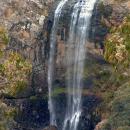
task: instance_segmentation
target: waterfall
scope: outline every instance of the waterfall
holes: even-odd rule
[[[90,21],[96,0],[79,0],[75,5],[73,9],[73,14],[72,12],[71,20],[69,36],[67,49],[66,53],[67,67],[67,75],[66,79],[67,79],[68,98],[67,103],[67,109],[65,118],[63,126],[63,130],[77,130],[77,128],[79,120],[81,113],[81,102],[82,88],[82,84],[84,65],[86,51],[86,47],[85,46],[88,41],[88,35],[89,31]]]
[[[86,44],[88,41],[88,35],[89,31],[90,21],[94,7],[95,4],[97,0],[78,0],[78,2],[74,5],[73,10],[71,17],[71,22],[70,26],[69,37],[67,41],[66,58],[67,73],[66,76],[67,96],[67,106],[64,121],[62,125],[62,130],[76,130],[78,129],[78,125],[80,118],[82,110],[81,111],[82,97],[82,82],[83,78],[84,64],[86,52]],[[49,97],[49,101],[48,101],[50,113],[50,123],[51,125],[55,125],[57,126],[56,120],[56,116],[54,102],[52,96],[53,90],[54,90],[53,86],[54,68],[56,41],[57,31],[59,19],[62,11],[62,9],[65,4],[68,0],[62,0],[58,5],[56,11],[55,9],[54,21],[50,38],[50,54],[48,66],[48,79]]]
[[[48,82],[49,98],[48,102],[50,114],[50,123],[51,125],[55,125],[55,126],[57,125],[56,120],[55,108],[54,108],[52,96],[53,88],[53,79],[54,73],[53,75],[54,71],[54,62],[55,56],[56,40],[57,30],[58,24],[62,9],[64,5],[68,0],[62,0],[58,5],[55,11],[54,18],[53,26],[52,29],[50,39],[50,53],[48,67]]]

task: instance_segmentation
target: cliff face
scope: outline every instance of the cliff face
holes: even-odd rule
[[[0,3],[1,8],[0,15],[1,19],[0,20],[0,25],[4,27],[8,31],[9,35],[10,42],[9,43],[8,49],[11,49],[17,51],[22,54],[24,58],[30,59],[31,62],[32,60],[34,71],[39,71],[39,68],[42,68],[43,71],[44,65],[41,65],[45,59],[44,52],[45,45],[44,43],[46,38],[43,34],[43,26],[45,21],[44,21],[48,16],[48,12],[52,5],[52,3],[55,1],[49,0],[40,0],[42,1],[36,0],[38,1],[30,0],[21,0],[23,1],[15,0],[9,0],[11,1],[2,0]]]
[[[54,1],[50,0],[21,0],[23,1],[17,0],[1,0],[0,3],[0,48],[0,84],[1,88],[4,87],[5,91],[1,90],[0,91],[1,102],[4,104],[0,104],[0,108],[2,112],[0,122],[4,122],[0,126],[0,130],[12,129],[21,130],[26,128],[27,130],[44,125],[45,126],[49,120],[49,113],[47,104],[47,100],[39,94],[46,95],[47,91],[45,80],[44,81],[45,75],[45,63],[46,55],[44,51],[45,50],[45,45],[46,37],[43,33],[47,31],[43,28],[44,22],[45,24],[48,17],[48,13]],[[7,93],[6,83],[3,85],[3,81],[4,77],[2,78],[3,72],[8,79],[12,79],[8,87],[9,92]],[[27,80],[27,84],[23,86],[23,83],[18,85],[14,84],[19,80],[22,81],[23,79]],[[30,66],[32,69],[31,74],[28,75],[26,66]],[[3,41],[8,43],[3,47]],[[4,58],[1,58],[1,53],[3,57],[4,52]],[[18,89],[19,93],[15,93]],[[20,63],[20,69],[18,67]],[[4,72],[2,67],[4,67]],[[6,30],[5,32],[2,30]],[[26,86],[26,88],[22,88]],[[11,53],[11,58],[10,56]]]

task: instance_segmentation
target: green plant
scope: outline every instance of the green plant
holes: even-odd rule
[[[123,67],[128,67],[130,63],[130,43],[129,39],[130,33],[130,21],[129,16],[127,17],[125,17],[122,23],[119,27],[113,27],[112,26],[111,31],[110,33],[105,41],[105,53],[104,55],[105,59],[116,66],[120,65],[121,64],[125,66]]]

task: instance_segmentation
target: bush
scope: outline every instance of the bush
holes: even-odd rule
[[[113,27],[105,42],[105,52],[104,56],[106,60],[115,65],[117,65],[121,64],[125,66],[125,67],[130,65],[130,42],[129,38],[130,32],[130,21],[129,16],[127,17],[125,17],[122,23],[119,27]]]
[[[28,61],[23,58],[22,57],[21,55],[15,52],[11,51],[9,52],[8,53],[8,57],[6,57],[6,60],[2,63],[4,64],[0,65],[0,73],[3,78],[4,76],[5,81],[6,81],[3,88],[2,87],[2,91],[0,91],[0,93],[4,93],[8,94],[12,96],[16,96],[20,91],[20,90],[22,91],[25,87],[26,89],[26,87],[28,83],[28,77],[31,71],[31,65]]]

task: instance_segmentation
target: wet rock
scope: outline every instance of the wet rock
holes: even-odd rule
[[[100,114],[97,110],[98,106],[100,105],[101,99],[95,95],[87,95],[89,96],[84,96],[82,100],[83,104],[82,105],[82,111],[79,124],[78,126],[78,130],[92,130],[94,129],[96,124],[99,122],[100,122],[100,118],[101,118]]]

